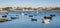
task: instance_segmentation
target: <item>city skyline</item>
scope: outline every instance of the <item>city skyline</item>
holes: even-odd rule
[[[60,7],[60,3],[59,5],[60,1],[60,0],[0,0],[0,8],[3,7],[1,8],[6,7]]]

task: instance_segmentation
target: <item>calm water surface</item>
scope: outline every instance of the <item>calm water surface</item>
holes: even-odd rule
[[[35,11],[31,12],[27,11],[29,12],[8,12],[8,15],[6,16],[9,16],[5,19],[11,19],[10,17],[15,17],[17,16],[15,15],[19,15],[16,17],[20,17],[18,18],[20,19],[12,19],[13,20],[11,21],[0,23],[0,28],[60,28],[60,12],[49,12],[51,11],[45,12],[37,12]],[[51,19],[53,20],[49,20],[51,21],[47,24],[43,24],[42,21],[43,17],[45,16],[49,16],[51,13],[52,15],[52,13],[56,15],[56,16]],[[0,13],[0,18],[2,18],[2,16],[6,13]],[[36,21],[31,21],[31,18],[34,18],[38,20]],[[33,17],[29,17],[29,15],[33,15]],[[25,14],[27,15],[24,15]],[[35,17],[35,15],[36,15],[36,16]]]

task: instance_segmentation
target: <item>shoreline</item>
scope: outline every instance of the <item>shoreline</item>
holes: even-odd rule
[[[3,12],[7,12],[11,11],[14,12],[14,11],[17,12],[21,12],[19,11],[25,12],[29,12],[27,11],[34,12],[32,11],[41,12],[46,11],[57,12],[55,11],[60,12],[60,10],[46,10],[38,11],[34,10],[30,11],[31,10],[26,11],[18,10],[8,10],[10,11],[5,10],[4,11],[0,11],[0,13]]]
[[[29,11],[37,11],[38,12],[49,11],[56,12],[54,11],[60,12],[60,10],[38,10],[40,11],[34,10],[27,10]],[[18,12],[21,11],[25,12],[26,10],[22,11],[24,10],[8,10],[10,11],[14,11]]]

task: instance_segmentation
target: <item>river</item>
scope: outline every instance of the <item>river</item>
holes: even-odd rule
[[[21,12],[16,12],[10,11],[12,12],[9,11],[7,16],[9,16],[5,18],[7,19],[11,19],[13,21],[9,21],[1,23],[0,24],[0,28],[60,28],[60,12],[55,11],[55,12],[48,11],[38,12],[34,11],[30,12],[30,11],[25,12],[19,11]],[[50,14],[54,14],[57,15],[53,17],[51,21],[50,19],[50,22],[46,24],[42,23],[42,19],[44,19],[44,16],[50,16]],[[9,18],[11,17],[15,17],[17,16],[15,15],[19,15],[16,17],[18,17],[20,18],[14,19]],[[6,13],[0,13],[0,18],[2,18],[2,16]],[[36,21],[32,21],[31,18],[34,18],[38,20]],[[33,15],[33,17],[29,17],[29,15]]]

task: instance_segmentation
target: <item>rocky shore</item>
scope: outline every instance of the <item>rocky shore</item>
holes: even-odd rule
[[[3,11],[4,10],[0,11],[1,12],[9,12],[7,10]]]

